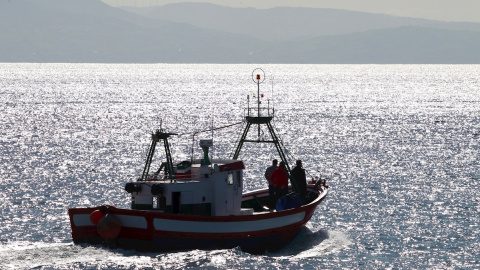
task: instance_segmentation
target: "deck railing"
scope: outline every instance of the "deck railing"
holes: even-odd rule
[[[248,107],[250,108],[245,109],[245,115],[248,117],[274,117],[275,109],[272,107],[262,107],[258,108],[252,107]]]

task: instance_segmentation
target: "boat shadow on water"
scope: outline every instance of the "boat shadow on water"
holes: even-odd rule
[[[229,250],[237,250],[242,253],[247,253],[253,255],[264,255],[272,257],[294,256],[308,251],[317,250],[327,239],[331,238],[328,231],[324,230],[313,231],[305,226],[292,241],[284,247],[276,251],[252,252],[245,251],[238,247]],[[180,250],[159,252],[117,248],[101,246],[96,245],[95,248],[100,249],[123,256],[136,256],[140,255],[154,258],[159,256],[161,254],[180,254],[193,251],[191,250]],[[223,249],[204,249],[203,252],[217,252]],[[91,247],[91,245],[83,243],[79,245],[85,249]],[[203,251],[195,248],[194,252]]]

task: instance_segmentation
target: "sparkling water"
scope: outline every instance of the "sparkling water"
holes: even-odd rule
[[[180,269],[191,268],[214,269],[467,269],[480,268],[480,195],[479,182],[480,100],[480,66],[466,65],[262,65],[267,77],[261,86],[262,106],[275,107],[275,126],[292,165],[295,159],[302,159],[310,177],[328,177],[331,190],[325,202],[320,205],[311,220],[294,241],[281,251],[252,256],[238,249],[205,251],[201,250],[158,253],[149,253],[73,244],[67,209],[74,207],[89,207],[107,204],[127,209],[131,200],[123,188],[126,182],[135,180],[142,171],[152,132],[159,127],[178,134],[171,141],[175,163],[194,156],[200,157],[199,139],[214,139],[213,157],[230,158],[242,131],[242,124],[193,136],[194,132],[242,122],[247,106],[256,107],[257,86],[251,78],[256,65],[200,65],[0,64],[0,269]],[[266,187],[262,172],[277,155],[272,145],[246,144],[239,156],[247,166],[245,184],[246,191]],[[268,132],[261,130],[260,136],[268,139]],[[164,156],[160,155],[154,162],[158,166]],[[250,136],[259,136],[255,126]]]

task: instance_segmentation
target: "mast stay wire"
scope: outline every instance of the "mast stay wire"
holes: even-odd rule
[[[178,134],[178,138],[179,137],[186,135],[192,135],[192,140],[191,155],[191,159],[193,160],[195,140],[195,136],[200,133],[208,132],[212,132],[218,130],[222,129],[227,128],[241,124],[246,122],[245,119],[244,121],[238,122],[231,124],[219,127],[202,130],[193,132]]]
[[[276,134],[277,132],[277,137],[279,137],[279,141],[281,144],[287,155],[291,160],[296,161],[297,159],[285,146],[282,139],[279,134],[278,129],[275,124],[275,121],[271,121],[274,123],[272,125],[275,130]],[[305,169],[305,172],[312,178],[314,178],[314,176],[310,174],[308,170]]]
[[[272,125],[275,130],[276,133],[279,138],[279,142],[281,145],[284,150],[285,148],[285,151],[287,155],[290,159],[295,161],[296,159],[288,148],[286,148],[284,142],[283,144],[283,140],[279,134],[278,129],[275,124],[275,121],[271,121],[274,123]]]
[[[179,137],[187,135],[192,135],[194,136],[200,133],[208,132],[213,131],[219,130],[225,128],[226,128],[237,125],[244,123],[246,121],[243,121],[239,122],[223,126],[214,128],[213,127],[208,129],[192,132],[183,133],[176,135]]]

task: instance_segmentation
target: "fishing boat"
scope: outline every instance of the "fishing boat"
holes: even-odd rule
[[[307,195],[300,195],[286,158],[284,148],[271,123],[274,118],[274,108],[260,106],[260,85],[263,81],[262,70],[256,69],[252,75],[258,87],[257,106],[247,108],[244,123],[244,129],[232,158],[228,159],[216,159],[211,157],[209,150],[213,145],[213,139],[199,140],[203,158],[174,162],[171,153],[169,139],[177,135],[160,129],[152,133],[152,140],[142,174],[136,181],[125,183],[125,190],[131,199],[131,209],[123,209],[108,205],[86,208],[73,208],[68,210],[74,243],[102,244],[106,246],[147,251],[161,251],[195,249],[218,249],[239,247],[245,251],[253,253],[278,250],[291,242],[310,219],[318,206],[326,197],[329,189],[324,179],[318,178],[307,183]],[[280,198],[273,209],[268,207],[271,201],[268,188],[244,192],[244,177],[245,163],[238,158],[243,145],[250,142],[274,144],[280,158],[284,163],[290,178],[289,194]],[[271,139],[248,139],[247,135],[252,126],[257,126],[260,134],[260,126],[268,128]],[[158,168],[152,169],[152,161],[158,144],[163,144],[165,160]]]

